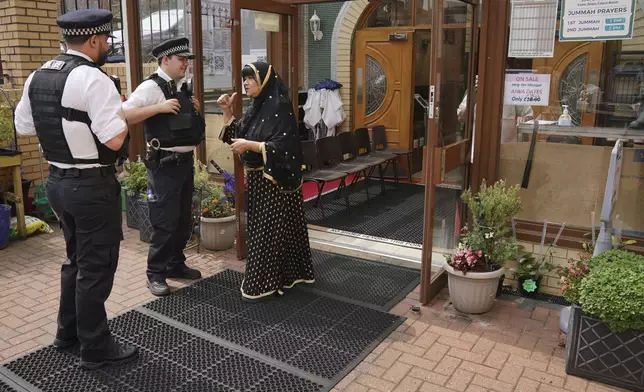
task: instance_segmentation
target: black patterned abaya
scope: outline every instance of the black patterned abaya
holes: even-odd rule
[[[260,92],[240,121],[235,120],[223,130],[221,137],[228,144],[233,137],[262,143],[261,153],[247,152],[240,157],[247,170],[248,200],[247,212],[248,252],[245,276],[241,289],[243,298],[258,299],[275,294],[283,294],[283,290],[300,283],[314,283],[314,278],[308,234],[304,213],[301,188],[302,180],[302,155],[297,126],[287,88],[272,67],[265,63],[254,63],[244,67],[242,75],[253,77],[260,86]]]

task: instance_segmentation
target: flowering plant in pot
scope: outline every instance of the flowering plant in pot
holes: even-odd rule
[[[234,206],[227,198],[223,187],[215,184],[210,183],[205,185],[203,190],[204,196],[202,204],[200,233],[205,249],[216,251],[230,249],[234,244],[236,233],[236,218]]]
[[[508,186],[501,180],[489,187],[483,182],[478,192],[474,194],[469,190],[463,193],[462,200],[467,204],[473,219],[473,224],[465,229],[456,253],[449,256],[445,268],[448,274],[450,297],[455,308],[464,313],[478,314],[488,312],[493,305],[501,278],[505,272],[503,265],[516,254],[517,245],[509,225],[512,218],[521,211],[521,202],[518,196],[519,186]]]

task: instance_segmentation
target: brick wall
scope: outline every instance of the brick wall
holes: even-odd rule
[[[43,62],[48,60],[54,55],[58,54],[60,50],[60,32],[55,20],[59,13],[58,0],[23,1],[19,0],[6,0],[0,2],[0,54],[3,64],[3,72],[9,77],[4,81],[15,87],[23,86],[29,74],[38,68]]]

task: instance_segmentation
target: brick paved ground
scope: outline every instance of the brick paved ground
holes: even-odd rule
[[[621,390],[566,375],[564,368],[564,355],[558,325],[558,310],[540,306],[527,306],[515,301],[498,301],[491,312],[480,316],[464,316],[453,310],[445,293],[417,314],[410,311],[411,306],[417,304],[418,294],[417,290],[393,309],[394,313],[405,316],[409,319],[360,364],[334,391],[351,392],[395,392],[448,391],[471,392],[495,391],[502,392],[596,392]],[[0,253],[0,364],[50,343],[53,339],[59,292],[59,266],[64,257],[64,242],[60,234],[35,236],[24,242],[15,243]],[[144,275],[147,245],[138,241],[138,231],[126,230],[113,292],[107,304],[110,317],[124,312],[152,299],[145,285]],[[243,263],[237,261],[232,251],[217,253],[198,253],[191,249],[188,264],[200,268],[206,277],[226,268],[243,270]],[[171,286],[178,287],[182,282],[171,281]]]

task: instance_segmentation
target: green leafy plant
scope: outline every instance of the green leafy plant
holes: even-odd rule
[[[134,196],[139,195],[144,198],[147,196],[147,190],[148,186],[147,181],[147,169],[142,162],[133,162],[125,165],[125,169],[128,173],[123,177],[122,184],[127,190],[126,192],[128,196]]]
[[[574,259],[570,259],[567,267],[561,267],[556,270],[560,278],[561,290],[563,296],[568,302],[579,305],[580,303],[580,290],[582,281],[589,273],[592,268],[597,265],[606,263],[613,259],[614,255],[610,252],[605,252],[593,258],[594,247],[592,243],[584,243],[582,246],[583,251],[579,253],[578,258]],[[635,240],[619,241],[616,236],[612,236],[613,250],[624,250],[626,246],[638,243]],[[586,236],[590,236],[589,232]]]
[[[0,106],[0,148],[4,148],[11,147],[15,143],[12,116],[12,112],[10,108],[5,106]]]
[[[546,252],[546,254],[537,258],[533,253],[526,253],[521,256],[518,261],[518,266],[512,270],[517,278],[538,278],[543,274],[552,271],[556,268],[556,265],[552,263],[554,257],[550,248]]]
[[[579,289],[579,301],[584,312],[601,320],[614,332],[621,332],[631,329],[644,329],[644,256],[622,250],[611,250],[591,259],[589,263],[589,274],[582,279]]]
[[[484,180],[479,190],[475,195],[469,189],[462,194],[462,201],[467,204],[473,216],[473,226],[464,228],[464,235],[461,241],[464,248],[476,251],[482,251],[485,263],[485,271],[490,271],[503,266],[506,261],[512,259],[517,253],[517,243],[513,236],[510,226],[511,219],[521,211],[521,201],[519,197],[519,186],[507,186],[505,181],[501,180],[488,187]]]

